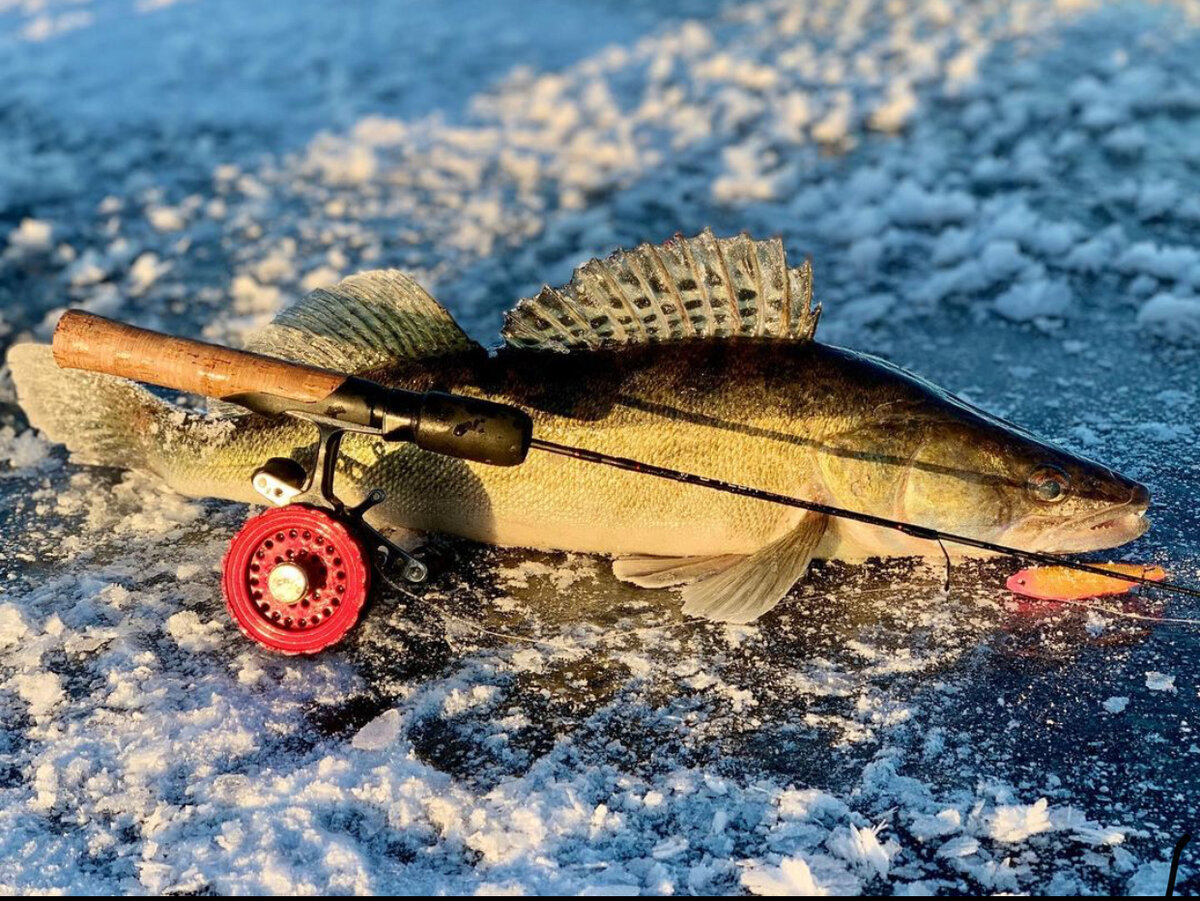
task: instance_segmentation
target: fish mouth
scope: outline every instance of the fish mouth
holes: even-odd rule
[[[1138,503],[1122,505],[1072,521],[1054,533],[1048,543],[1053,544],[1052,552],[1064,553],[1100,550],[1117,547],[1134,540],[1144,534],[1150,527],[1150,520],[1146,517],[1147,504]]]

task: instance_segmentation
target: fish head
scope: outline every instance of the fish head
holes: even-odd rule
[[[1036,438],[1005,421],[974,411],[967,417],[932,425],[914,456],[900,498],[904,520],[1025,550],[1059,553],[1092,551],[1119,546],[1139,537],[1150,527],[1145,515],[1150,501],[1146,487],[1106,466]]]
[[[1034,442],[1027,446],[1010,445],[1008,457],[1011,475],[1024,474],[1024,483],[1011,489],[1012,522],[1003,534],[1004,543],[1027,549],[1056,553],[1083,552],[1116,547],[1138,538],[1148,530],[1150,522],[1145,515],[1149,507],[1150,495],[1146,487],[1106,466],[1050,445]]]
[[[1148,528],[1148,488],[1114,470],[1037,437],[1021,427],[986,412],[908,373],[872,358],[871,362],[886,368],[891,394],[872,398],[873,421],[832,443],[822,455],[821,468],[830,500],[849,499],[845,506],[954,534],[1027,550],[1054,553],[1082,552],[1116,547],[1141,536]]]

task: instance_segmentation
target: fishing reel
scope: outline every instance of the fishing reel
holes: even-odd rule
[[[428,579],[428,567],[418,557],[397,545],[365,521],[364,515],[387,498],[385,492],[375,487],[358,505],[349,506],[336,495],[334,481],[344,430],[320,422],[316,457],[310,470],[291,458],[276,457],[268,460],[252,474],[252,486],[273,508],[248,520],[232,540],[223,562],[222,588],[230,614],[244,635],[262,646],[287,654],[314,654],[338,642],[358,623],[374,584],[400,581],[416,585]]]
[[[244,635],[268,649],[290,655],[318,653],[343,639],[358,621],[372,595],[372,586],[387,585],[398,590],[427,581],[429,568],[419,556],[398,545],[364,519],[368,511],[388,498],[383,489],[373,487],[357,505],[345,504],[334,488],[343,437],[351,430],[478,462],[512,465],[524,459],[531,427],[527,416],[515,408],[463,396],[432,392],[414,397],[419,405],[408,428],[387,430],[383,427],[351,426],[322,414],[288,409],[285,413],[313,423],[319,431],[315,457],[309,469],[292,458],[272,457],[252,473],[252,486],[274,508],[251,518],[233,538],[223,561],[222,587],[229,612]]]

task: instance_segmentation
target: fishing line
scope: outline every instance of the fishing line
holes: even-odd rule
[[[427,607],[435,611],[445,620],[454,622],[482,634],[510,641],[520,641],[556,651],[568,652],[576,649],[546,640],[515,634],[505,633],[490,629],[452,613],[445,607],[427,596],[418,596],[392,579],[381,573],[383,580],[394,592],[407,598],[409,602]],[[418,634],[431,638],[445,638],[428,631],[423,631]]]
[[[949,542],[1048,566],[1059,566],[1200,599],[1200,589],[1164,581],[1155,581],[1143,576],[1119,575],[1098,566],[1067,559],[1050,553],[1025,550],[874,515],[820,503],[630,459],[541,439],[534,437],[529,446],[548,453],[596,464],[791,507],[889,529],[919,539],[937,542]]]
[[[1161,623],[1194,626],[1200,626],[1200,619],[1172,617],[1158,617],[1115,609],[1076,600],[1067,599],[1060,601],[1055,601],[1050,603],[1061,603],[1070,605],[1111,616],[1127,619],[1155,623]]]
[[[945,571],[944,588],[945,593],[949,594],[951,583],[951,572],[952,568],[950,556],[943,540],[939,537],[937,542],[939,547],[944,555],[946,567]]]

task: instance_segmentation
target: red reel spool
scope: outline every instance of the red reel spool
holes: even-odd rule
[[[371,574],[361,541],[341,522],[322,509],[305,505],[277,507],[250,519],[234,537],[224,560],[223,590],[230,613],[244,635],[273,651],[291,655],[316,653],[340,641],[356,623],[368,595]]]

